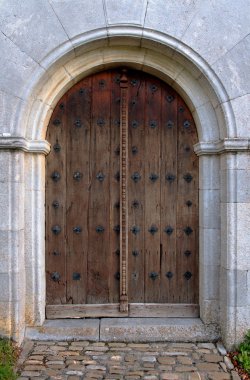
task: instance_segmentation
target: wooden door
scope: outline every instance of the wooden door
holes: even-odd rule
[[[154,77],[138,71],[129,70],[123,73],[118,69],[98,73],[84,79],[70,89],[59,101],[49,123],[47,139],[51,144],[51,152],[46,159],[46,238],[47,318],[100,316],[198,316],[198,161],[193,151],[193,146],[197,141],[197,133],[192,116],[183,100],[170,86]]]

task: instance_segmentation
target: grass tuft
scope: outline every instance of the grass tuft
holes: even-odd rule
[[[233,359],[237,361],[238,365],[249,375],[250,375],[250,330],[249,330],[246,335],[242,343],[241,342],[237,348],[237,352],[234,353],[233,358]]]
[[[15,373],[14,369],[17,358],[17,351],[16,349],[10,340],[0,338],[0,380],[16,380],[17,376]]]

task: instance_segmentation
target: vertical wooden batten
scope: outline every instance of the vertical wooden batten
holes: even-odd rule
[[[121,252],[120,271],[121,275],[120,282],[120,311],[127,313],[128,311],[128,197],[127,193],[128,167],[128,81],[125,68],[120,79],[121,94],[120,117],[120,174],[121,178],[120,185],[120,200],[121,204],[120,211],[120,254]]]

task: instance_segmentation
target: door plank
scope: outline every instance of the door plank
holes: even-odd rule
[[[46,236],[45,240],[46,246],[46,283],[47,287],[46,294],[46,302],[51,303],[58,304],[66,302],[66,248],[65,244],[66,226],[65,216],[66,208],[65,206],[66,202],[66,134],[65,130],[67,125],[66,120],[66,95],[64,95],[56,107],[53,113],[49,124],[46,138],[51,144],[51,150],[49,154],[46,158],[46,207]],[[59,226],[61,229],[61,233],[55,234],[52,231],[53,226]],[[50,177],[57,172],[61,177],[56,182]]]
[[[109,229],[110,209],[110,118],[110,72],[103,72],[95,75],[92,79],[92,109],[90,150],[91,154],[89,163],[90,167],[90,192],[88,213],[89,221],[89,248],[87,268],[88,272],[87,299],[87,303],[92,304],[105,303],[109,303],[109,287],[110,283],[108,274],[110,269],[110,250],[109,237],[110,233]],[[97,232],[97,227],[103,228],[103,232]]]
[[[129,317],[138,317],[171,318],[183,318],[181,317],[190,318],[197,318],[199,315],[199,306],[196,304],[186,304],[156,303],[143,304],[131,303],[129,306]]]
[[[67,195],[66,214],[67,232],[66,236],[67,258],[66,264],[67,268],[67,303],[85,303],[87,296],[86,290],[87,288],[87,267],[88,245],[88,228],[87,230],[88,216],[89,184],[89,157],[90,135],[91,97],[91,78],[87,78],[74,86],[74,90],[67,96],[67,109],[71,111],[67,113],[67,156],[66,183]],[[79,227],[82,230],[78,233],[74,230]]]
[[[129,276],[128,289],[130,302],[145,302],[144,257],[144,252],[145,248],[144,244],[145,232],[144,216],[145,208],[145,184],[144,161],[145,139],[145,121],[144,117],[145,97],[145,79],[137,72],[131,72],[129,79],[129,120],[128,124],[129,144],[129,156],[128,169],[129,173],[128,184],[128,206],[129,228],[128,268]],[[131,178],[134,173],[139,173],[141,178],[136,182]],[[137,233],[132,233],[131,229],[136,226],[141,230]]]
[[[145,169],[144,173],[145,177],[145,260],[145,302],[160,302],[161,267],[160,242],[160,192],[160,149],[161,113],[159,108],[161,107],[161,86],[156,78],[149,77],[146,81],[145,94],[145,142],[144,165]],[[155,181],[149,178],[153,175],[158,177]],[[151,228],[156,228],[156,232],[150,232]]]
[[[110,303],[111,304],[100,304],[96,305],[94,304],[84,305],[80,304],[70,305],[47,305],[46,312],[46,317],[50,319],[75,318],[88,318],[111,317],[123,317],[127,315],[127,313],[124,314],[120,312],[119,303],[114,304]]]
[[[161,238],[161,294],[160,301],[172,303],[178,302],[178,285],[176,273],[178,269],[176,263],[176,226],[177,188],[178,184],[177,179],[177,163],[178,159],[177,154],[177,98],[175,92],[166,84],[162,90],[161,118],[162,116],[161,141],[161,204],[160,208],[161,218],[161,226],[160,230]]]

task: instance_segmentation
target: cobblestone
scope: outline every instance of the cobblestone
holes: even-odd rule
[[[38,342],[32,343],[27,355],[19,366],[19,380],[101,380],[191,380],[238,380],[237,373],[226,366],[224,356],[225,350],[221,344],[216,346],[212,343],[201,343],[197,344],[191,343],[140,343],[98,342],[81,341],[65,342]]]

